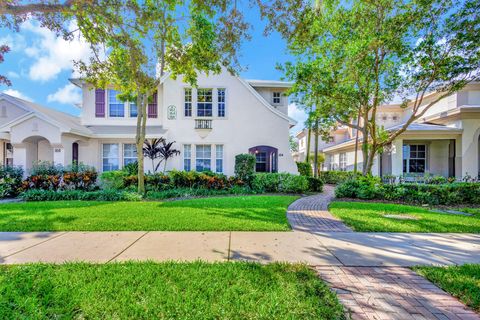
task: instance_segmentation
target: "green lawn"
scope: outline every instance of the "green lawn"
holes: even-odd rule
[[[285,231],[290,230],[286,216],[286,211],[289,204],[298,198],[294,196],[245,196],[243,197],[224,197],[165,202],[100,202],[78,201],[35,202],[4,204],[0,206],[0,231],[121,231],[125,230],[134,231],[140,230],[145,231],[222,231],[226,230],[239,231]]]
[[[341,219],[356,231],[373,232],[445,232],[476,233],[480,233],[480,213],[477,212],[474,216],[467,216],[436,213],[429,212],[429,210],[420,207],[392,204],[353,202],[332,202],[329,208],[330,212]],[[398,217],[387,217],[384,215],[405,216],[412,219],[398,219]]]
[[[305,265],[274,264],[264,265],[248,263],[175,263],[132,262],[99,265],[82,263],[57,265],[43,264],[0,266],[0,319],[219,319],[344,319],[342,308],[333,292]]]
[[[470,307],[480,313],[480,264],[467,264],[461,266],[439,267],[415,267],[414,270],[457,298]]]

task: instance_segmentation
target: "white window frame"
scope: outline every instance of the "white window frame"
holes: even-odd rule
[[[120,169],[121,160],[120,157],[120,144],[118,143],[102,143],[102,172],[118,170]],[[108,156],[106,157],[104,151],[105,153],[105,146],[108,145],[116,145],[117,147],[117,152],[116,157],[112,156]],[[117,161],[117,168],[112,168],[108,170],[105,170],[105,166],[104,161],[106,159],[116,159]]]
[[[412,173],[413,174],[424,174],[428,172],[428,148],[427,144],[423,143],[408,143],[403,145],[402,151],[403,155],[402,168],[403,173],[408,174]],[[425,161],[424,170],[423,172],[410,172],[410,161],[413,160],[423,160]],[[418,146],[423,146],[424,148],[424,157],[418,157],[418,150]],[[417,157],[412,157],[412,154],[411,147],[416,145],[417,149],[416,151],[414,151],[417,156]],[[407,155],[404,148],[408,147],[408,153]],[[405,166],[405,168],[403,168],[404,164],[403,161],[406,161]]]
[[[114,89],[108,89],[107,101],[108,109],[108,117],[111,118],[125,118],[125,102],[120,101],[117,97],[120,92]],[[123,108],[123,116],[116,116],[112,115],[111,108],[112,105],[120,106],[118,105],[122,104]],[[112,103],[111,100],[112,96],[112,92],[116,92],[116,94],[115,99],[116,103]]]
[[[212,171],[212,145],[208,144],[203,144],[199,145],[195,145],[195,171],[199,171],[198,168],[197,162],[200,161],[204,161],[209,160],[209,170],[202,170],[199,172],[204,171]],[[199,147],[206,148],[204,147],[209,147],[211,152],[207,153],[204,151],[203,150],[201,156],[199,156]]]
[[[216,145],[215,146],[215,172],[218,173],[223,173],[224,171],[224,145],[218,144]],[[219,164],[219,160],[220,162],[220,167]]]
[[[183,144],[183,170],[185,171],[192,171],[192,145],[190,144]],[[188,161],[188,170],[187,170],[186,166],[186,162]],[[188,152],[187,150],[188,148]]]
[[[122,160],[123,166],[127,165],[126,161],[125,161],[126,159],[134,161],[128,163],[131,163],[139,160],[138,159],[138,158],[136,150],[136,144],[134,143],[124,143],[123,145],[122,156],[123,154]],[[133,146],[135,156],[126,156],[125,153],[127,144],[129,146]]]
[[[347,165],[347,156],[346,152],[343,152],[339,154],[339,169],[342,171],[346,171]]]
[[[279,91],[276,91],[272,92],[272,103],[276,105],[281,104],[281,97],[282,93]],[[278,99],[278,102],[276,102],[276,99]],[[278,95],[278,96],[275,95],[279,94]]]
[[[184,96],[183,113],[183,117],[190,118],[192,117],[194,113],[193,106],[193,98],[194,94],[193,89],[194,88],[186,87],[184,89]],[[190,115],[186,115],[187,105],[188,104],[189,104],[190,110]],[[187,101],[187,97],[189,96],[190,97],[189,101]],[[187,95],[187,92],[189,92],[189,95]]]
[[[130,102],[129,100],[128,105],[128,116],[131,118],[137,118],[138,112],[138,106],[136,106],[136,102]],[[132,106],[135,106],[137,110],[137,115],[132,116]]]
[[[213,88],[199,88],[197,89],[196,100],[196,116],[199,117],[206,117],[210,118],[213,117],[214,113],[214,92]],[[206,92],[210,91],[210,94],[211,101],[206,101],[200,102],[199,99],[199,92],[203,92],[202,91]],[[199,114],[200,108],[199,109],[199,104],[204,104],[206,108],[206,106],[210,105],[210,109],[211,113],[210,115],[205,115],[205,108],[203,108],[204,114],[202,115]],[[207,97],[210,95],[204,94],[206,95],[201,95]]]
[[[218,88],[216,89],[217,97],[217,117],[220,118],[225,118],[226,116],[227,111],[226,108],[227,108],[226,101],[227,91],[226,93],[226,88]],[[220,114],[220,106],[223,105],[223,115]],[[220,95],[220,92],[223,92],[223,96]]]

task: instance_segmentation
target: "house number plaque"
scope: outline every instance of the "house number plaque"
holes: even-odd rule
[[[175,120],[177,116],[177,114],[176,107],[173,105],[169,105],[167,109],[167,114],[168,120]]]

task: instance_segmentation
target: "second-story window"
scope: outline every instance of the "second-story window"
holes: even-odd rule
[[[192,115],[192,89],[190,88],[185,88],[184,93],[184,116],[187,117],[191,117]]]
[[[211,117],[213,113],[212,110],[213,110],[213,106],[212,89],[198,89],[197,92],[197,116],[202,117]]]
[[[111,90],[108,90],[109,96],[109,117],[124,117],[124,109],[125,103],[119,100],[117,96],[119,93],[118,91],[109,89]]]
[[[273,92],[273,103],[276,104],[280,104],[281,100],[281,92]]]
[[[137,117],[138,111],[137,106],[135,102],[129,102],[130,110],[130,117]]]
[[[225,117],[226,101],[225,89],[223,88],[219,88],[218,90],[217,88],[218,98],[217,96],[218,106],[218,117]]]

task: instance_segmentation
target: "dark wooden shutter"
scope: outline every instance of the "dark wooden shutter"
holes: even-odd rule
[[[105,90],[103,89],[96,89],[95,92],[95,117],[105,117]]]
[[[157,118],[158,114],[157,109],[158,111],[158,97],[157,90],[153,95],[153,99],[152,103],[148,104],[148,118]]]

